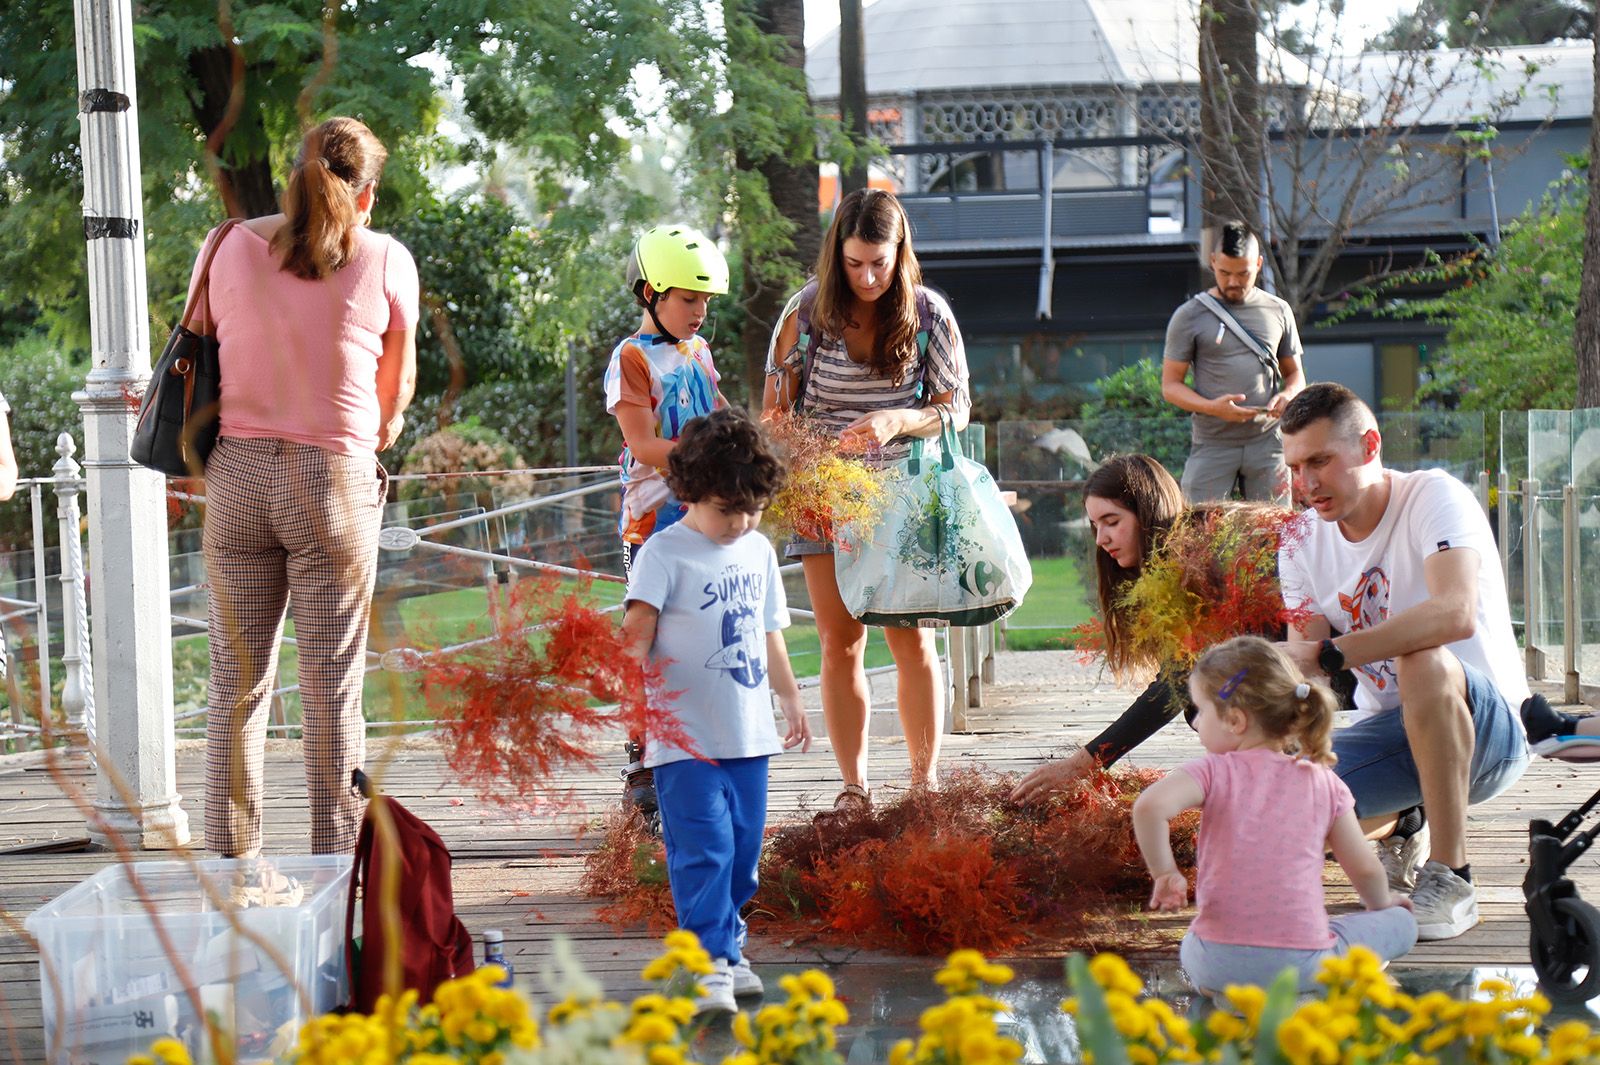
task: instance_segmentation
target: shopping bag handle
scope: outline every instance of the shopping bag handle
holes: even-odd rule
[[[945,404],[934,404],[933,408],[940,419],[941,427],[939,436],[941,451],[941,470],[948,472],[954,470],[957,458],[961,455],[960,445],[953,428],[953,415]],[[920,472],[924,448],[924,437],[913,437],[907,464],[907,472],[912,476],[918,476]]]

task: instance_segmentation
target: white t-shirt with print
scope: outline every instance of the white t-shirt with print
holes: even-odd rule
[[[728,546],[720,545],[680,521],[648,539],[632,563],[626,597],[655,607],[660,613],[649,657],[662,668],[662,691],[679,693],[668,702],[658,704],[659,693],[652,693],[652,702],[674,712],[702,756],[714,759],[754,757],[781,753],[782,745],[775,724],[768,681],[765,634],[788,627],[790,620],[775,552],[765,536],[750,532]],[[680,748],[647,741],[644,765],[652,767],[694,757]]]
[[[1513,709],[1530,695],[1512,626],[1500,558],[1486,516],[1468,488],[1443,470],[1385,471],[1392,490],[1384,514],[1375,530],[1359,543],[1348,540],[1335,522],[1322,521],[1310,510],[1299,516],[1300,529],[1287,535],[1278,560],[1283,599],[1289,609],[1306,606],[1325,617],[1339,633],[1369,628],[1430,598],[1423,563],[1439,550],[1472,549],[1479,560],[1475,634],[1447,646],[1452,652],[1490,678]],[[1356,694],[1357,718],[1401,705],[1393,659],[1368,663],[1354,669],[1360,685]]]

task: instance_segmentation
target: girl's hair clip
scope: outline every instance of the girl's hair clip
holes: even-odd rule
[[[1247,668],[1242,668],[1224,683],[1218,691],[1217,698],[1224,701],[1228,700],[1236,691],[1247,675]]]
[[[1311,690],[1309,683],[1302,681],[1295,687],[1294,692],[1295,697],[1302,700],[1308,698]]]

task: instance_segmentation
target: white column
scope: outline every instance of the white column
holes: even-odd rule
[[[133,420],[128,397],[142,392],[150,371],[131,0],[75,0],[85,194],[83,206],[87,253],[93,363],[84,391],[74,395],[85,414],[85,462],[88,502],[96,735],[100,745],[95,806],[99,819],[88,826],[91,837],[102,844],[114,833],[143,848],[169,848],[189,842],[188,822],[175,787],[168,555],[163,477],[130,462],[129,449]]]

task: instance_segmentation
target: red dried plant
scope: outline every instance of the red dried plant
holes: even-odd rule
[[[810,934],[830,943],[876,947],[918,954],[940,954],[963,946],[988,951],[1130,948],[1148,934],[1141,924],[1124,919],[1148,898],[1149,882],[1132,831],[1130,809],[1139,792],[1162,775],[1149,769],[1096,772],[1074,789],[1038,804],[1018,805],[1008,798],[1016,778],[971,769],[948,772],[939,792],[916,792],[865,811],[798,820],[769,830],[758,893],[747,917],[758,934]],[[657,868],[638,863],[640,828],[613,820],[600,850],[588,859],[584,890],[613,899],[600,916],[619,925],[649,919],[653,930],[672,910],[667,885],[644,873]],[[1180,863],[1192,868],[1198,815],[1190,812],[1173,823],[1174,849]]]
[[[460,780],[475,787],[484,797],[511,807],[546,791],[554,772],[570,767],[592,768],[599,760],[598,750],[619,749],[622,736],[643,736],[648,745],[667,744],[694,752],[694,744],[668,706],[678,693],[663,690],[660,665],[633,658],[614,619],[586,602],[587,585],[568,586],[564,592],[555,578],[525,579],[516,585],[493,638],[450,657],[435,659],[424,672],[422,690],[444,724],[449,763]],[[621,699],[615,704],[601,705],[596,697]]]
[[[652,936],[661,935],[677,926],[674,906],[668,885],[664,847],[660,839],[651,834],[644,819],[631,808],[613,808],[606,816],[602,828],[600,845],[586,860],[580,889],[588,896],[611,898],[611,902],[601,908],[598,915],[603,920],[616,925],[646,924]]]

